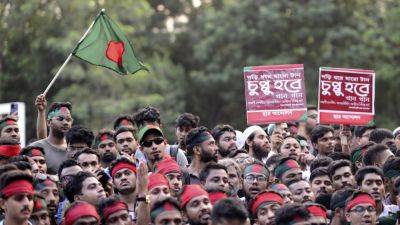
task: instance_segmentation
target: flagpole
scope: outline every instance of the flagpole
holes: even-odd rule
[[[44,97],[45,96],[56,80],[61,73],[61,72],[64,68],[66,65],[70,60],[72,56],[72,55],[73,50],[68,56],[67,58],[57,72],[43,93]],[[77,44],[74,48],[75,51],[75,49],[83,40],[88,34],[89,32],[92,28],[96,20],[101,13],[101,12],[105,12],[105,9],[103,8],[97,17],[93,21],[89,27],[83,35]]]

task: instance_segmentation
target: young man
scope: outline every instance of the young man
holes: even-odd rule
[[[201,184],[205,190],[217,190],[222,191],[227,194],[229,193],[229,181],[227,171],[225,166],[215,163],[210,163],[203,168],[200,173],[199,176],[201,183]]]
[[[93,150],[89,148],[86,148],[76,153],[74,157],[77,163],[79,164],[83,171],[91,173],[96,176],[101,171],[100,162],[99,164],[100,157],[98,153]]]
[[[212,206],[207,192],[198,185],[185,185],[183,189],[182,193],[180,197],[180,207],[183,212],[184,216],[188,219],[188,224],[193,225],[211,225],[211,214]]]
[[[301,180],[303,175],[303,173],[298,163],[294,160],[290,158],[283,158],[279,163],[274,172],[275,174],[275,178],[280,182],[286,185],[291,181],[296,180]]]
[[[359,126],[355,127],[354,132],[355,139],[354,140],[354,146],[359,146],[365,144],[367,144],[369,141],[370,133],[377,128],[375,127],[377,126],[373,125],[371,126]]]
[[[166,158],[159,162],[157,165],[155,172],[159,173],[163,175],[168,179],[172,197],[177,198],[182,188],[183,184],[183,174],[181,169],[177,163],[176,162],[176,161],[171,158]]]
[[[211,133],[212,135],[215,140],[218,147],[219,159],[226,158],[227,158],[230,153],[233,152],[237,150],[236,141],[236,135],[235,131],[233,127],[227,124],[221,124],[223,125],[218,125],[212,129]]]
[[[96,208],[92,205],[86,202],[76,202],[71,205],[65,212],[64,225],[78,225],[82,224],[99,225],[100,223],[100,217],[97,212]]]
[[[186,143],[188,156],[192,157],[192,161],[188,169],[190,177],[190,184],[200,184],[199,174],[202,169],[208,164],[212,162],[217,162],[217,151],[218,147],[217,147],[214,139],[210,133],[204,126],[193,129],[187,134],[185,142]]]
[[[174,200],[170,198],[169,198],[164,199],[164,200],[156,202],[152,207],[150,213],[151,221],[151,225],[160,225],[171,224],[178,225],[183,224],[183,220],[182,213],[180,210],[178,203]]]
[[[122,127],[127,127],[133,129],[135,129],[135,123],[132,117],[133,116],[127,115],[120,115],[114,120],[113,129],[113,130],[117,130]]]
[[[292,180],[288,185],[288,187],[292,193],[293,201],[296,203],[300,203],[302,204],[308,202],[313,202],[315,201],[315,197],[314,193],[313,193],[310,185],[307,181],[303,180]]]
[[[9,171],[6,173],[1,175],[0,180],[0,206],[4,212],[4,220],[0,222],[0,225],[9,225],[7,224],[16,225],[29,225],[30,223],[28,220],[30,217],[33,209],[34,203],[33,201],[34,191],[32,183],[32,177],[20,171],[14,170],[16,171]]]
[[[271,150],[271,143],[268,136],[264,130],[261,127],[257,126],[251,126],[246,129],[243,133],[244,136],[246,141],[245,142],[245,149],[248,151],[249,155],[258,160],[262,162],[265,162],[269,153]]]
[[[302,205],[294,203],[295,204],[291,204],[285,205],[276,211],[275,218],[275,223],[278,225],[307,225],[311,224],[308,221],[310,217],[310,215],[306,207]]]
[[[133,157],[135,154],[138,147],[138,144],[135,138],[135,130],[129,127],[120,127],[116,132],[114,136],[114,138],[118,152],[121,154],[124,154],[128,156]]]
[[[328,167],[328,171],[332,184],[332,185],[335,190],[339,190],[346,187],[350,188],[354,188],[355,184],[355,181],[351,166],[351,162],[347,160],[338,160],[340,161],[335,161]]]
[[[212,224],[215,225],[233,225],[231,224],[240,225],[250,225],[250,221],[248,217],[248,213],[246,208],[241,200],[228,198],[227,199],[223,199],[216,203],[213,207],[213,209],[211,215]]]
[[[107,225],[132,225],[133,223],[132,218],[129,216],[128,207],[124,202],[115,197],[111,197],[101,201],[99,207],[99,212],[101,216],[101,218],[102,224]]]
[[[239,166],[234,160],[230,158],[226,158],[218,161],[218,164],[220,164],[226,167],[228,176],[229,186],[229,191],[228,195],[231,197],[235,198],[239,197],[239,191],[243,192],[242,191],[243,180],[242,173],[242,172]]]
[[[99,132],[95,139],[94,148],[95,150],[96,148],[100,156],[100,158],[101,164],[103,168],[108,168],[113,160],[117,159],[118,153],[114,139],[114,132],[110,130],[103,129],[99,131]]]
[[[334,145],[335,140],[334,139],[334,130],[333,128],[328,126],[318,125],[312,130],[311,135],[311,141],[315,150],[318,152],[317,158],[324,156],[327,156],[334,151],[335,146]]]
[[[73,120],[71,115],[71,111],[72,107],[70,103],[53,103],[48,112],[47,117],[47,125],[50,131],[48,137],[35,142],[30,145],[35,146],[42,147],[44,150],[49,174],[56,174],[58,170],[60,163],[67,159],[67,143],[65,137],[66,134],[71,127]]]
[[[378,144],[386,145],[392,152],[394,154],[396,153],[397,149],[395,143],[394,136],[390,130],[383,128],[377,128],[370,133],[369,141],[372,141]]]
[[[346,202],[346,206],[345,208],[347,221],[351,224],[368,224],[373,225],[377,224],[377,220],[376,205],[375,201],[373,197],[367,193],[358,191],[351,195]]]
[[[154,203],[155,202],[160,201],[166,198],[171,197],[171,193],[168,180],[166,179],[164,175],[158,173],[154,173],[150,175],[149,174],[148,190],[150,203]]]
[[[9,115],[6,116],[0,119],[0,137],[3,138],[9,138],[14,140],[18,142],[19,144],[20,140],[20,134],[18,124],[18,120],[16,117]]]
[[[281,195],[283,197],[284,203],[285,204],[293,203],[293,199],[292,194],[288,187],[285,185],[281,183],[273,183],[271,186],[271,190],[275,191]]]
[[[170,146],[175,148],[186,149],[185,140],[187,133],[191,130],[199,126],[200,118],[190,113],[184,113],[180,115],[179,115],[175,122],[175,129],[176,141],[177,145],[172,146]]]
[[[284,200],[282,196],[278,193],[274,191],[263,191],[254,197],[254,198],[250,203],[249,207],[252,215],[255,220],[255,223],[259,225],[275,225],[275,215],[276,211],[284,205]]]
[[[317,198],[320,194],[332,194],[334,190],[333,191],[332,183],[329,177],[329,174],[327,168],[322,167],[316,169],[311,173],[310,178],[311,188],[314,193],[314,194]]]
[[[332,194],[330,204],[330,208],[332,212],[331,219],[331,224],[334,225],[345,225],[347,224],[347,220],[345,214],[345,207],[346,199],[352,195],[354,191],[354,190],[349,188],[345,188],[336,191]]]
[[[247,165],[244,170],[243,175],[244,176],[243,183],[243,189],[246,200],[248,202],[261,192],[267,189],[268,184],[269,172],[262,164],[258,162],[253,162],[255,163],[249,164]]]
[[[381,169],[377,167],[373,166],[366,166],[357,171],[355,177],[358,187],[359,185],[360,190],[365,192],[371,195],[375,199],[376,205],[376,216],[381,217],[388,216],[390,212],[390,214],[394,214],[398,211],[398,207],[395,205],[385,205],[384,201],[386,196],[384,182],[384,175]]]
[[[307,221],[311,223],[311,224],[328,225],[328,220],[329,222],[327,215],[327,211],[324,206],[315,203],[311,203],[306,205],[307,209],[310,214],[310,219]]]
[[[79,151],[83,150],[85,148],[89,148],[91,147],[93,142],[94,136],[93,132],[89,129],[80,125],[74,125],[66,134],[67,149],[68,153],[68,159],[72,159],[75,154]]]
[[[48,178],[47,178],[43,180],[37,179],[34,183],[35,193],[45,199],[48,212],[49,212],[50,217],[50,221],[54,224],[55,224],[55,217],[57,213],[57,209],[59,204],[60,199],[59,192],[56,182]]]
[[[20,154],[22,155],[26,155],[27,156],[34,161],[38,168],[38,173],[45,174],[47,174],[47,164],[45,158],[45,153],[43,148],[34,146],[28,146],[24,148],[23,148]]]
[[[50,225],[50,218],[46,202],[44,199],[38,196],[34,196],[37,198],[34,201],[34,205],[32,213],[30,219],[31,222],[36,225]]]
[[[150,125],[145,125],[139,130],[138,135],[138,140],[140,144],[140,152],[143,153],[148,165],[149,171],[154,171],[158,162],[160,162],[166,156],[165,149],[167,144],[163,133],[158,126]]]
[[[369,147],[363,157],[363,162],[365,166],[376,166],[382,168],[384,164],[389,158],[393,158],[395,156],[394,155],[390,149],[385,145],[381,144],[377,144]]]

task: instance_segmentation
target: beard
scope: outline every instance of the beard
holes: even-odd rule
[[[263,158],[267,157],[269,152],[268,150],[264,149],[261,145],[255,144],[253,148],[253,153],[255,158],[261,160]]]
[[[213,162],[217,162],[218,160],[217,154],[213,154],[209,152],[205,151],[202,147],[201,152],[200,161],[204,163],[207,163],[213,161]]]
[[[105,152],[107,153],[104,153],[101,159],[102,162],[106,163],[110,163],[118,157],[114,154],[110,152]]]
[[[219,148],[218,151],[220,155],[224,158],[228,156],[231,151],[229,149],[225,149]]]
[[[125,187],[121,189],[116,190],[119,192],[117,193],[120,193],[122,195],[127,195],[131,194],[135,192],[135,187]]]

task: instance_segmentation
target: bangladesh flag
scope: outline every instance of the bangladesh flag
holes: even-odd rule
[[[87,36],[77,44],[72,54],[79,58],[92,64],[105,67],[115,71],[122,75],[132,74],[142,69],[147,70],[147,69],[136,57],[132,45],[124,34],[116,24],[110,20],[110,19],[102,10],[98,16],[97,16],[91,29]]]

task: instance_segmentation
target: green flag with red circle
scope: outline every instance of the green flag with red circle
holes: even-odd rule
[[[95,65],[108,68],[122,75],[133,74],[142,69],[147,70],[147,69],[137,58],[130,42],[118,26],[102,11],[101,11],[95,20],[92,28],[88,34],[75,48],[72,54],[81,59]]]

